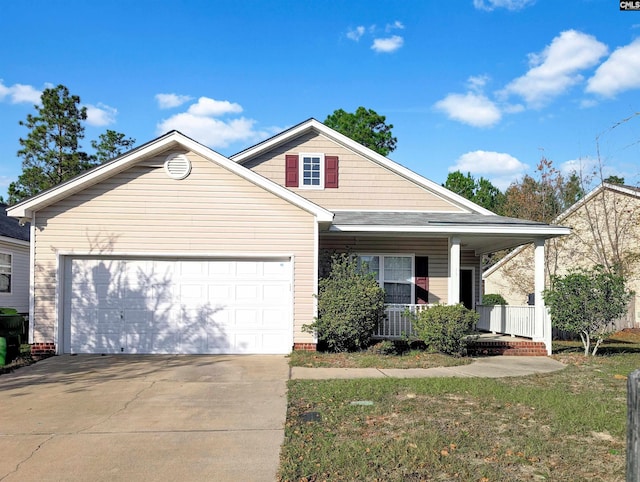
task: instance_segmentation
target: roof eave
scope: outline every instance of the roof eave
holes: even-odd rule
[[[507,236],[512,235],[524,235],[546,237],[555,237],[570,234],[571,230],[565,227],[544,225],[542,226],[509,226],[510,227],[492,225],[488,226],[451,225],[419,226],[383,225],[347,225],[333,224],[328,231],[332,232],[360,232],[383,233],[396,233],[400,232],[405,233],[427,234],[431,233],[436,234],[482,234],[503,235]]]

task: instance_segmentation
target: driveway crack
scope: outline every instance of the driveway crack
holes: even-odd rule
[[[56,434],[51,434],[47,439],[38,444],[32,452],[25,458],[16,464],[15,468],[9,472],[4,475],[0,476],[0,481],[4,480],[9,476],[17,473],[21,466],[31,459],[44,445],[56,436]]]
[[[142,388],[137,392],[136,392],[132,398],[124,403],[122,407],[110,414],[102,420],[94,424],[84,428],[78,431],[77,433],[84,433],[90,431],[96,427],[105,423],[109,421],[114,417],[123,412],[133,403],[138,400],[141,395],[146,391],[150,389],[155,385],[156,381],[154,379],[149,385]]]

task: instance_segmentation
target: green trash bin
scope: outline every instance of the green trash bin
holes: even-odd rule
[[[7,350],[7,345],[6,338],[2,337],[0,337],[0,366],[4,366],[5,365]]]

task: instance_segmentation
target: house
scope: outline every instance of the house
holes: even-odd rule
[[[29,309],[29,262],[30,252],[29,235],[30,231],[28,224],[22,225],[14,218],[8,217],[6,211],[7,205],[0,204],[0,307],[13,308],[22,313],[27,313]]]
[[[84,174],[10,208],[9,215],[30,222],[33,247],[30,339],[36,349],[69,353],[287,353],[294,349],[315,349],[316,338],[302,329],[315,315],[319,260],[324,250],[347,250],[368,260],[387,293],[390,308],[463,301],[471,308],[480,299],[480,256],[485,253],[534,241],[543,250],[545,239],[569,233],[566,228],[497,216],[319,123],[311,118],[228,159],[174,130]]]
[[[564,212],[560,214],[554,222],[572,228],[571,235],[547,241],[545,260],[545,275],[548,281],[550,275],[562,276],[573,268],[588,268],[598,265],[610,266],[617,262],[622,265],[628,287],[636,292],[630,303],[627,317],[617,322],[617,328],[640,327],[640,191],[637,187],[606,183],[602,183]],[[510,305],[522,305],[527,303],[529,295],[534,292],[533,271],[533,248],[525,245],[516,249],[484,273],[485,293],[500,293]]]

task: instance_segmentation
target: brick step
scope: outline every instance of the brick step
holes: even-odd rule
[[[485,341],[479,340],[473,342],[468,345],[468,354],[474,356],[500,355],[519,356],[547,356],[547,350],[543,342],[521,341]]]

